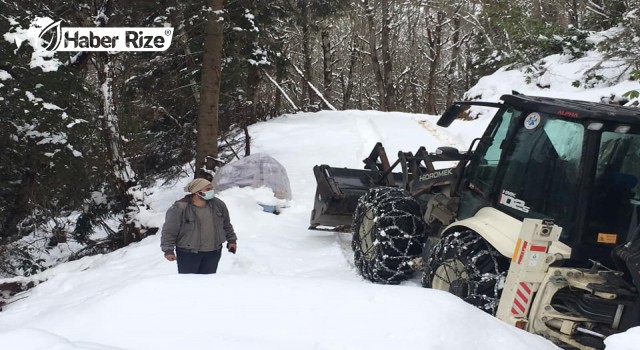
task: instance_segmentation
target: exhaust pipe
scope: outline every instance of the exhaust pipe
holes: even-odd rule
[[[557,319],[551,319],[545,322],[547,326],[567,335],[572,335],[576,333],[580,333],[602,339],[606,339],[606,335],[591,330],[583,327],[580,327],[577,322],[567,320]]]

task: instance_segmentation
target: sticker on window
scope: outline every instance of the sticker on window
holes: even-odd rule
[[[533,112],[528,115],[525,120],[524,123],[525,128],[530,130],[535,128],[540,124],[541,120],[541,116],[539,113]]]
[[[503,205],[517,210],[526,213],[528,213],[530,209],[523,200],[517,199],[515,193],[503,189],[499,199],[499,203]]]

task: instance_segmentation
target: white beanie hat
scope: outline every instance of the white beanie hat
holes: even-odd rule
[[[187,192],[194,193],[198,192],[207,186],[211,184],[211,182],[203,178],[196,178],[187,184],[184,189]]]

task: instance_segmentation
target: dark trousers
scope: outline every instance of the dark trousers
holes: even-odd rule
[[[194,253],[177,249],[176,254],[178,270],[179,274],[211,274],[216,273],[221,256],[221,248],[215,251]]]

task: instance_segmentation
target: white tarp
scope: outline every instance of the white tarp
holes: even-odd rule
[[[233,187],[249,187],[258,188],[264,186],[272,189],[276,198],[280,199],[291,200],[292,198],[290,183],[286,170],[278,161],[266,154],[257,153],[234,161],[221,167],[216,173],[212,181],[217,192]]]

